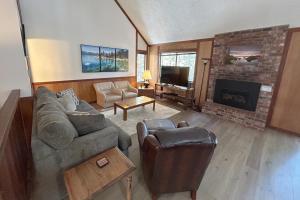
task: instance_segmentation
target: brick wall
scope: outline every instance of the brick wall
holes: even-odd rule
[[[288,29],[287,25],[280,26],[258,29],[248,30],[228,33],[216,35],[214,45],[212,60],[212,64],[210,70],[207,101],[203,107],[202,112],[209,113],[242,124],[248,127],[252,127],[263,130],[265,128],[274,88],[275,83],[277,79],[278,72],[284,48],[285,41]],[[216,79],[226,79],[255,82],[258,82],[264,85],[272,86],[272,92],[268,92],[260,91],[256,111],[254,112],[240,109],[215,103],[213,101],[214,88]],[[251,65],[244,66],[228,65],[224,64],[226,52],[226,47],[235,45],[258,45],[262,46],[261,52],[262,56],[258,65],[249,66]]]

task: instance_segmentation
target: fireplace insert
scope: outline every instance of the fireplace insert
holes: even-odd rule
[[[260,83],[250,82],[232,80],[222,79],[217,79],[216,82],[214,96],[214,102],[222,104],[251,111],[255,111],[256,109],[257,102],[259,95],[261,85]]]

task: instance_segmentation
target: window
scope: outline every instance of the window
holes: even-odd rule
[[[172,66],[185,67],[189,67],[189,79],[188,77],[189,82],[193,82],[194,81],[194,77],[196,60],[196,52],[183,52],[177,53],[170,52],[166,53],[161,53],[160,58],[160,65],[163,66]]]
[[[146,62],[146,54],[142,53],[138,53],[137,56],[137,82],[143,82],[144,80],[142,78],[144,70],[145,72]]]

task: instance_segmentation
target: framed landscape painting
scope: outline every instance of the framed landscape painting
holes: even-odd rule
[[[129,67],[128,66],[128,54],[129,54],[127,49],[118,49],[117,47],[116,52],[116,71],[121,72],[127,72]]]
[[[234,45],[236,46],[231,46],[226,49],[225,64],[228,65],[258,65],[259,61],[261,57],[261,47],[257,45]]]
[[[100,69],[99,48],[98,46],[84,45],[80,45],[81,49],[82,70],[82,72],[86,73],[93,72],[100,72]]]
[[[101,72],[115,72],[116,70],[116,49],[114,48],[104,47],[100,47],[100,58],[101,68]]]

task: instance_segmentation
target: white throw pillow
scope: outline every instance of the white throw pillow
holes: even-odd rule
[[[67,94],[65,95],[64,95],[60,98],[58,98],[58,100],[64,107],[67,112],[74,112],[76,109],[76,105],[71,95]]]

